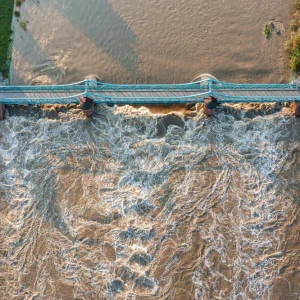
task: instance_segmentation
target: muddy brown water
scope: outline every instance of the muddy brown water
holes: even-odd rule
[[[30,108],[10,107],[5,121],[0,124],[0,299],[246,299],[299,299],[300,266],[299,198],[300,190],[300,122],[292,116],[290,105],[225,105],[218,107],[214,117],[206,118],[198,104],[188,115],[185,109],[173,107],[180,120],[162,116],[159,108],[98,106],[94,118],[85,118],[76,107],[45,106]],[[281,47],[288,22],[290,3],[286,1],[120,1],[44,1],[26,0],[21,9],[22,16],[28,19],[28,32],[21,31],[16,22],[11,79],[13,84],[65,83],[83,79],[92,73],[109,82],[188,82],[200,73],[211,73],[222,80],[263,82],[288,80]],[[263,25],[271,19],[283,35],[275,34],[267,41],[262,32]]]
[[[172,126],[158,136],[160,116],[150,114],[147,108],[118,107],[98,107],[94,118],[85,119],[75,107],[64,110],[57,108],[42,108],[44,115],[12,115],[0,124],[1,132],[5,133],[0,140],[0,179],[1,299],[299,299],[299,183],[300,177],[299,120],[293,117],[290,107],[274,107],[261,109],[262,115],[258,115],[259,107],[219,107],[215,118],[206,118],[201,111],[196,111],[197,116]]]
[[[21,8],[21,17],[19,21],[28,21],[26,31],[21,29],[16,19],[12,22],[15,31],[11,71],[11,83],[16,84],[68,83],[80,81],[93,74],[107,82],[122,83],[134,82],[151,83],[189,82],[202,73],[210,73],[221,80],[239,82],[278,82],[290,80],[283,44],[287,34],[293,0],[256,1],[236,0],[232,1],[216,0],[211,1],[199,0],[144,1],[140,0],[90,0],[86,3],[80,0],[45,0],[41,1],[31,0],[24,3]],[[265,24],[272,26],[272,34],[270,40],[265,37],[263,30]]]

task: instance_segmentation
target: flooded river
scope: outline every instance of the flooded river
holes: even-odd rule
[[[298,300],[300,293],[300,233],[299,229],[300,159],[300,120],[293,117],[290,105],[258,105],[225,105],[218,107],[214,117],[206,118],[198,104],[187,113],[183,110],[168,118],[156,106],[154,115],[146,108],[98,106],[93,118],[85,118],[75,106],[10,107],[5,121],[0,124],[0,299],[128,299],[167,299]],[[65,83],[80,80],[93,74],[108,82],[188,82],[201,73],[210,72],[221,80],[263,82],[289,80],[282,49],[292,1],[122,1],[88,0],[42,1],[26,0],[22,7],[22,16],[29,21],[25,33],[14,19],[15,33],[11,78],[13,84]],[[273,36],[267,41],[263,33],[264,23],[274,22]]]
[[[196,117],[185,121],[184,126],[171,126],[158,137],[158,125],[162,121],[158,115],[151,115],[145,107],[138,110],[126,106],[119,108],[98,107],[94,119],[84,119],[74,107],[67,110],[43,109],[42,113],[56,118],[12,116],[0,124],[1,131],[6,134],[0,139],[1,241],[1,287],[2,299],[299,299],[299,212],[300,148],[299,120],[292,117],[290,108],[270,107],[274,114],[258,116],[259,109],[219,108],[215,118],[208,119],[199,112]]]

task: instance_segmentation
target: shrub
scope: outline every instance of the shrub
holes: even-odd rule
[[[23,0],[16,0],[16,6],[21,6],[23,2]]]
[[[290,57],[289,62],[289,66],[292,71],[296,72],[300,70],[300,52],[299,52],[295,54]]]
[[[290,27],[291,31],[297,31],[298,27],[299,29],[299,25],[297,21],[298,20],[293,19],[290,23]]]
[[[16,10],[15,9],[14,14],[17,18],[20,17],[20,11]]]
[[[267,39],[269,39],[271,36],[271,31],[268,25],[266,24],[264,27],[264,33]]]
[[[19,23],[22,29],[25,30],[27,29],[27,26],[25,21],[22,21]]]

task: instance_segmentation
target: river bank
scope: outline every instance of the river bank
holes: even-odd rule
[[[289,58],[289,66],[291,70],[297,74],[299,74],[300,68],[300,2],[299,0],[295,0],[294,6],[294,10],[292,19],[290,23],[290,34],[285,44],[285,49],[287,50]]]
[[[8,54],[9,50],[9,47],[12,41],[11,37],[12,35],[11,25],[12,25],[13,10],[14,4],[14,0],[1,0],[0,3],[0,21],[1,19],[0,26],[0,83],[4,79],[8,78],[9,69],[9,65],[8,61],[10,60],[10,55]]]

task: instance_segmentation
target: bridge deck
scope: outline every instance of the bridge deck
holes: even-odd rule
[[[131,104],[186,103],[190,103],[201,102],[206,96],[216,96],[219,102],[272,102],[295,101],[300,101],[300,92],[297,85],[287,84],[239,84],[225,83],[213,80],[205,80],[200,82],[183,84],[155,85],[119,85],[91,82],[87,80],[80,83],[67,85],[55,86],[12,86],[0,87],[0,103],[7,104],[56,104],[78,103],[80,97],[87,96],[92,98],[98,103]]]

